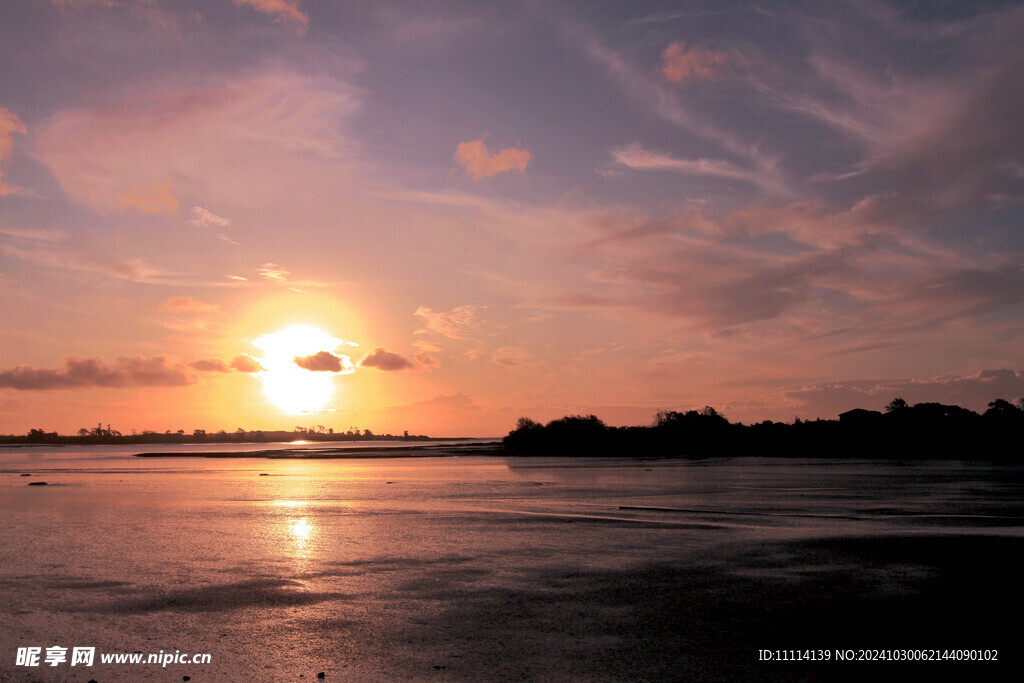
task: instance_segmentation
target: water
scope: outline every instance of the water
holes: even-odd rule
[[[132,458],[141,449],[187,451],[190,446],[0,449],[0,549],[0,671],[14,680],[126,680],[151,677],[162,680],[291,680],[325,671],[333,678],[670,678],[689,672],[696,653],[730,647],[716,640],[686,641],[687,629],[668,639],[674,627],[644,596],[702,601],[715,628],[759,631],[720,601],[764,593],[764,586],[838,591],[837,575],[885,598],[919,594],[945,570],[944,548],[968,542],[978,552],[1004,553],[994,543],[1017,543],[1024,531],[1024,471],[1018,467],[962,462],[737,458],[700,461],[468,457],[311,460]],[[18,646],[95,646],[98,652],[211,652],[210,665],[95,666],[84,679],[66,665],[29,669],[13,665]],[[249,450],[252,445],[202,445],[202,450]],[[710,670],[740,665],[712,657]],[[626,626],[643,632],[634,638],[622,634]]]

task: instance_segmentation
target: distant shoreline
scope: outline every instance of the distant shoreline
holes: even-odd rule
[[[499,455],[504,448],[499,440],[491,442],[466,444],[391,446],[372,448],[315,448],[293,449],[264,449],[249,451],[226,452],[220,451],[178,452],[148,452],[134,454],[134,457],[147,458],[242,458],[287,459],[293,460],[389,458],[404,457],[438,457],[480,455]]]

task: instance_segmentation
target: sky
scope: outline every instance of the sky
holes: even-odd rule
[[[611,424],[648,424],[657,411],[714,407],[732,421],[832,418],[850,408],[882,409],[893,398],[954,403],[982,412],[992,399],[1024,396],[1024,4],[989,2],[671,2],[426,0],[421,2],[294,0],[15,0],[0,5],[0,430],[22,434],[32,427],[69,434],[101,422],[121,431],[290,429],[295,426],[473,436],[502,436],[524,415],[540,421],[591,412]]]

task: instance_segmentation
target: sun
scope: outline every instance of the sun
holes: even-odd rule
[[[295,358],[315,355],[321,352],[334,352],[339,346],[354,345],[337,338],[318,328],[310,325],[295,325],[270,334],[266,334],[255,340],[254,345],[263,351],[263,357],[259,359],[264,369],[256,375],[262,383],[265,395],[273,405],[291,414],[319,412],[324,410],[333,397],[335,388],[333,378],[336,373],[306,370],[296,365]],[[337,354],[341,362],[341,373],[346,374],[354,369],[348,356]]]

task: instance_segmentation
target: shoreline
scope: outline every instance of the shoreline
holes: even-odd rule
[[[469,444],[456,444],[425,446],[389,446],[373,448],[340,448],[266,449],[232,452],[205,451],[189,452],[147,452],[133,454],[133,457],[148,458],[190,458],[195,457],[220,459],[235,458],[290,459],[294,460],[311,459],[320,459],[422,457],[440,457],[466,455],[499,455],[503,449],[500,441]]]

